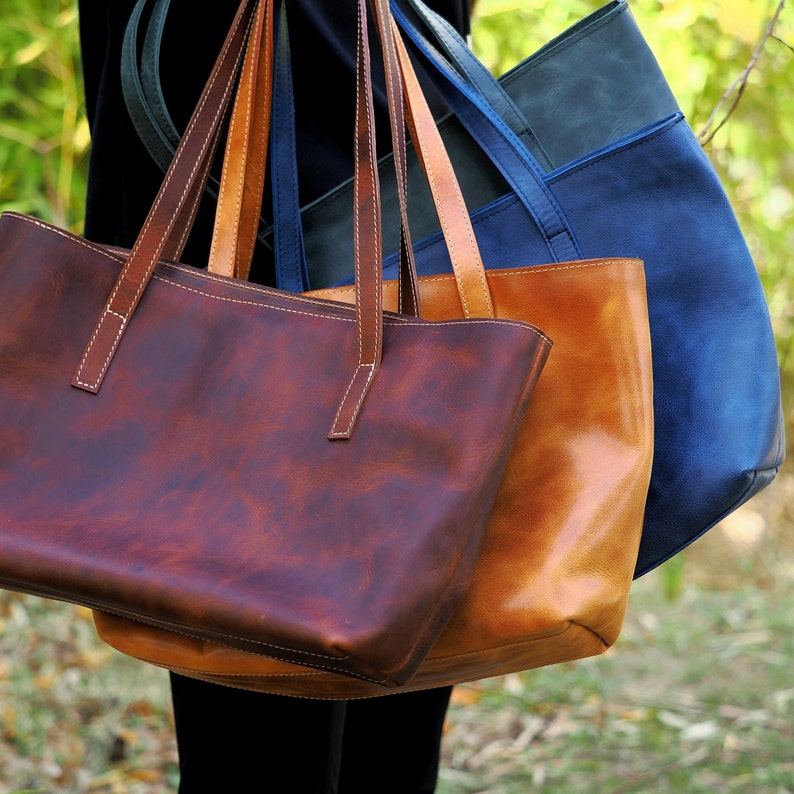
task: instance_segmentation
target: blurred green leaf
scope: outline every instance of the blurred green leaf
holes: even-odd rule
[[[719,123],[723,124],[704,148],[722,180],[748,242],[768,298],[785,382],[794,376],[794,269],[790,254],[794,247],[794,22],[790,9],[782,8],[771,36],[765,34],[781,3],[774,0],[630,0],[630,8],[662,68],[696,135],[714,131]],[[602,5],[601,0],[575,0],[561,5],[543,0],[476,0],[472,39],[474,50],[493,73],[499,75]],[[746,84],[733,110],[738,84],[745,70],[749,69]],[[792,406],[787,404],[787,418],[792,419]]]
[[[79,49],[79,33],[76,3],[72,0],[4,0],[4,25],[0,29],[0,210],[13,209],[32,214],[76,232],[81,231],[83,223],[89,137],[85,115]]]

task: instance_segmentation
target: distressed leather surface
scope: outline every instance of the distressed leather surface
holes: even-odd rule
[[[654,367],[655,456],[644,529],[635,576],[646,573],[680,551],[773,480],[786,454],[777,353],[767,303],[756,267],[722,185],[684,118],[677,114],[598,153],[551,174],[546,177],[587,257],[635,256],[644,260]],[[482,258],[487,268],[522,267],[548,262],[548,249],[532,218],[513,192],[472,215]],[[451,269],[438,235],[415,242],[417,270],[422,275]],[[395,278],[394,260],[385,267],[386,278]]]
[[[384,320],[384,358],[350,441],[333,443],[325,437],[357,356],[354,312],[348,307],[256,287],[165,262],[158,265],[97,395],[70,386],[72,372],[124,261],[118,255],[28,217],[6,213],[0,225],[0,586],[79,603],[240,648],[395,686],[408,679],[462,596],[502,471],[506,453],[550,346],[546,337],[529,325],[511,321],[481,320],[434,323],[391,315]]]
[[[497,318],[537,318],[555,335],[555,343],[512,452],[487,528],[471,587],[439,639],[411,681],[399,691],[425,688],[508,673],[600,653],[615,642],[622,626],[640,538],[653,452],[652,371],[643,267],[637,260],[595,260],[490,272],[487,276]],[[244,688],[321,698],[368,697],[382,692],[366,682],[237,652],[216,644],[190,640],[118,617],[96,613],[99,636],[123,652],[193,676]],[[431,319],[460,317],[463,311],[452,274],[420,278],[421,301]],[[353,300],[350,287],[315,293],[339,300]],[[386,283],[386,306],[395,306],[397,291],[395,281]]]

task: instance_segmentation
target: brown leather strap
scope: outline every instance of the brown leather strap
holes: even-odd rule
[[[328,435],[329,439],[348,438],[363,401],[373,381],[381,360],[383,326],[381,280],[381,213],[375,140],[374,105],[372,90],[369,40],[367,30],[366,0],[358,0],[357,68],[356,73],[356,125],[354,155],[355,170],[354,175],[354,261],[358,340],[358,364],[335,417]]]
[[[210,144],[207,156],[199,171],[195,184],[191,187],[182,210],[175,220],[174,229],[164,247],[160,258],[176,261],[180,260],[198,211],[221,135],[219,129]]]
[[[266,137],[262,138],[249,134],[253,120],[270,113],[272,98],[272,70],[270,66],[271,50],[249,45],[234,104],[229,130],[224,168],[219,189],[212,248],[208,268],[211,272],[246,279],[250,271],[250,258],[253,254],[253,241],[250,248],[242,250],[236,230],[250,227],[254,237],[257,231],[252,221],[258,220],[258,215],[247,215],[251,210],[243,209],[241,197],[249,195],[261,195],[265,185],[265,169],[267,154]],[[401,95],[400,72],[393,69],[387,82],[388,104],[396,117],[392,123],[392,136],[396,152],[403,152],[395,158],[401,193],[401,211],[407,229],[407,213],[404,199],[407,189],[404,123],[402,101],[395,104],[397,95]],[[404,244],[405,265],[413,269],[413,278],[409,272],[404,280],[407,291],[402,307],[405,312],[414,315],[418,314],[418,291],[411,286],[415,281],[415,269],[411,245]],[[267,70],[261,66],[260,51],[268,58]],[[250,255],[244,264],[243,257],[246,252]],[[392,54],[390,63],[397,63]],[[261,207],[261,197],[257,209]]]
[[[399,291],[399,311],[419,316],[419,295],[416,285],[416,271],[407,212],[407,157],[405,135],[406,128],[402,78],[396,51],[388,0],[371,0],[374,16],[382,47],[385,71],[385,83],[392,135],[393,152],[400,212],[400,266],[398,271]]]
[[[178,237],[174,233],[184,215],[184,209],[196,195],[196,183],[207,171],[207,158],[211,156],[221,119],[225,114],[238,71],[254,5],[254,0],[242,0],[222,50],[143,227],[114,286],[87,345],[72,381],[73,386],[94,393],[98,392],[111,360],[152,273],[163,252]]]
[[[182,236],[188,231],[183,225],[186,210],[190,215],[197,181],[206,176],[206,164],[236,83],[245,45],[250,36],[252,12],[256,11],[259,18],[269,11],[270,0],[242,0],[223,48],[191,119],[140,234],[119,276],[86,348],[72,383],[77,388],[97,393],[122,336],[163,251],[180,244],[174,241],[175,230]],[[356,310],[358,345],[358,360],[353,376],[346,390],[328,437],[332,439],[349,438],[361,406],[381,361],[383,320],[380,276],[381,264],[380,214],[369,47],[366,30],[366,0],[359,0],[359,23],[357,57],[357,89],[355,182]],[[378,0],[386,27],[390,26],[390,14],[385,0]],[[385,64],[387,74],[395,74],[400,67],[387,56]],[[401,88],[395,103],[402,106]]]

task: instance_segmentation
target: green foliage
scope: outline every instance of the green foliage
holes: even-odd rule
[[[0,590],[0,793],[5,794],[131,794],[176,792],[178,776],[167,673],[115,652],[97,637],[89,609]]]
[[[84,112],[79,50],[77,9],[74,0],[3,0],[4,19],[0,31],[0,210],[13,209],[31,214],[75,231],[82,229],[89,134]]]

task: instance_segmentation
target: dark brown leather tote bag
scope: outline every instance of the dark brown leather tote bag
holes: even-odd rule
[[[358,278],[355,307],[264,288],[178,264],[247,43],[264,51],[256,61],[267,72],[272,44],[271,2],[243,0],[222,53],[137,241],[130,253],[107,249],[21,214],[5,214],[0,226],[0,587],[86,605],[188,637],[366,680],[383,691],[409,682],[468,588],[484,531],[513,441],[551,344],[543,332],[521,321],[487,318],[433,322],[413,316],[384,313],[381,303],[378,199],[366,33],[360,41],[357,186]],[[387,75],[398,67],[386,58]],[[266,131],[266,114],[255,123]]]

